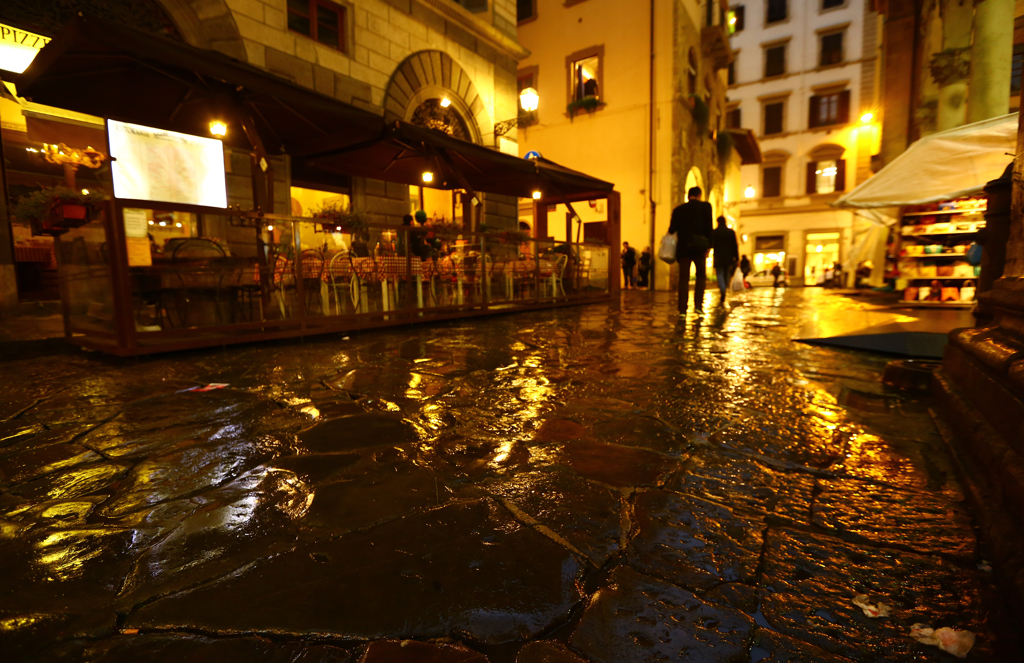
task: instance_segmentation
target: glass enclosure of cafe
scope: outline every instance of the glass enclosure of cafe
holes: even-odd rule
[[[548,235],[542,218],[540,239],[522,230],[485,227],[477,200],[466,191],[408,186],[407,211],[421,220],[410,225],[388,224],[372,213],[353,214],[352,192],[341,186],[328,191],[291,182],[283,158],[273,164],[286,174],[276,186],[289,200],[290,214],[263,214],[252,211],[252,196],[229,197],[231,179],[248,183],[250,174],[235,167],[250,157],[225,147],[221,141],[108,120],[105,126],[112,161],[89,173],[88,187],[103,189],[110,198],[84,223],[63,229],[53,239],[67,337],[72,343],[121,355],[127,355],[409,323],[604,300],[619,283],[609,281],[609,237],[566,230],[557,241]],[[618,209],[616,192],[595,194],[609,200],[609,209]],[[550,201],[537,200],[533,208],[546,210]]]

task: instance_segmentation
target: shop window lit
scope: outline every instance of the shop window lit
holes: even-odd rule
[[[819,65],[823,67],[843,62],[843,32],[838,32],[821,36],[820,51],[820,58]]]
[[[771,23],[782,21],[788,17],[788,13],[787,0],[768,0],[767,7],[767,15],[766,22],[770,24]]]
[[[345,28],[345,7],[323,0],[288,0],[287,7],[287,20],[289,30],[309,37],[322,44],[341,51],[346,51]]]
[[[592,56],[573,61],[570,70],[572,81],[572,101],[580,101],[587,97],[600,98],[599,82],[600,68],[600,58],[597,54]]]
[[[765,61],[764,76],[765,78],[783,75],[786,73],[786,44],[776,45],[765,49]]]

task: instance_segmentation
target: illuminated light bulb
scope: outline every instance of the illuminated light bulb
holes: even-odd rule
[[[532,112],[537,110],[539,105],[539,95],[535,89],[529,86],[520,92],[520,104],[523,110],[527,112]]]
[[[215,120],[210,122],[209,128],[212,135],[222,137],[226,136],[227,127],[225,123],[219,120]]]
[[[90,193],[88,189],[82,189],[81,191],[82,195],[89,195],[89,193]]]
[[[182,223],[178,222],[175,224],[177,228],[181,228],[182,227]]]
[[[742,236],[742,240],[743,242],[747,242],[748,240],[748,236],[747,234],[743,234]]]
[[[815,171],[815,174],[818,175],[822,174],[822,170],[819,169]]]
[[[542,193],[539,191],[534,191],[532,195],[533,199],[538,200],[542,197]]]
[[[272,231],[274,230],[274,226],[272,225],[268,225],[267,228],[268,231]]]
[[[816,252],[820,253],[821,252],[823,251],[823,246],[821,245],[817,245],[816,248]]]
[[[440,100],[440,104],[442,108],[448,108],[451,104],[451,100],[447,97],[445,97]]]
[[[874,117],[873,113],[869,112],[868,112],[864,114],[863,114],[860,119],[862,123],[868,123],[872,121]]]
[[[342,230],[341,226],[336,226],[336,232],[340,232]]]
[[[155,225],[154,222],[155,221],[149,220],[148,223],[150,225]]]
[[[737,19],[735,16],[731,16],[729,19],[729,24],[731,25],[735,25],[737,21]]]
[[[164,221],[160,221],[158,225],[162,227],[166,226],[166,222]]]
[[[422,179],[424,183],[430,183],[433,181],[433,177],[434,177],[432,172],[427,171],[422,174]]]
[[[755,195],[755,190],[752,186],[748,186],[745,190],[744,193],[745,197],[749,199],[753,198]]]

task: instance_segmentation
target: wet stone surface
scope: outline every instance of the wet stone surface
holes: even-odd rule
[[[0,655],[6,661],[271,661],[569,663],[616,661],[939,662],[953,659],[908,637],[914,622],[971,630],[979,635],[969,661],[1020,661],[1012,635],[997,628],[1002,611],[992,574],[982,572],[970,515],[925,401],[881,389],[884,358],[793,343],[808,316],[838,317],[867,305],[816,289],[776,291],[758,288],[699,318],[674,316],[670,293],[627,292],[622,312],[589,306],[349,335],[122,361],[85,352],[4,360],[0,370],[15,377],[0,395]],[[890,617],[869,620],[851,601],[858,593],[891,606]],[[184,391],[210,382],[229,385],[211,392]]]

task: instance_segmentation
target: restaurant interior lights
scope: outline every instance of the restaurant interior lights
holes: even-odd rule
[[[431,171],[427,171],[422,174],[422,181],[425,183],[429,183],[433,182],[434,175]]]
[[[227,125],[223,121],[215,120],[210,122],[209,128],[212,135],[220,137],[225,137],[227,130]]]
[[[447,97],[445,97],[440,100],[440,106],[443,108],[448,108],[451,104],[451,100]]]
[[[536,90],[531,87],[523,89],[520,93],[520,104],[523,110],[527,112],[532,112],[537,110],[539,106],[539,96]]]

